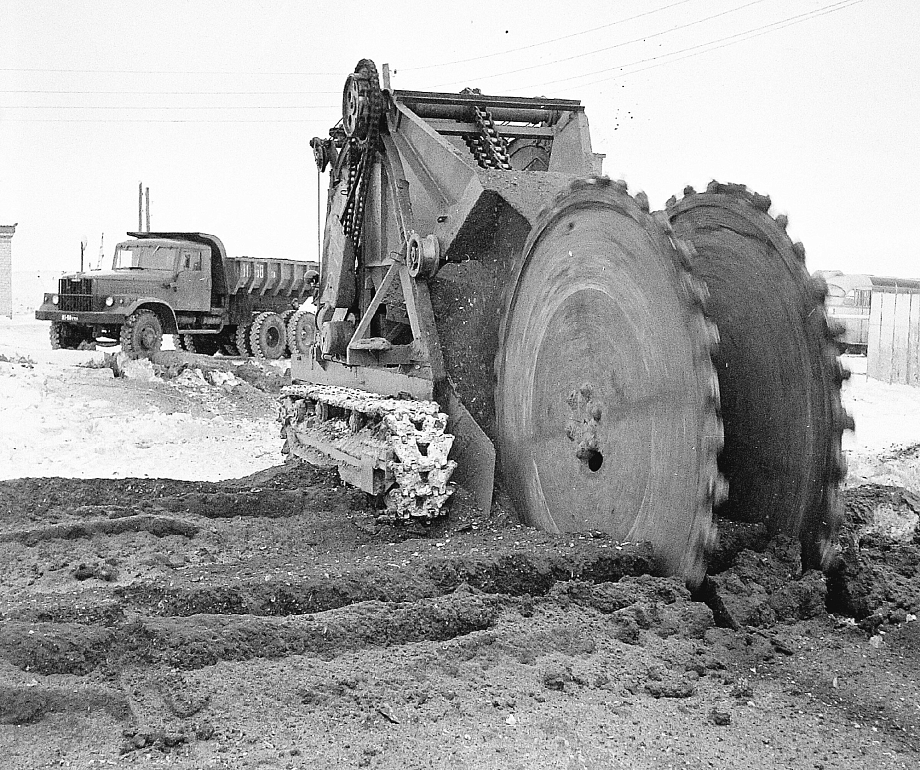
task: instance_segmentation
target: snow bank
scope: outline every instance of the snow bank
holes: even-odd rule
[[[260,414],[244,413],[232,408],[240,382],[233,374],[186,371],[179,378],[163,383],[146,362],[138,362],[130,378],[113,380],[111,370],[82,368],[90,362],[102,363],[103,351],[51,351],[48,340],[48,324],[22,314],[12,320],[0,318],[0,354],[15,361],[19,356],[35,363],[31,369],[14,363],[0,363],[0,478],[55,475],[85,477],[158,476],[186,479],[213,480],[236,477],[282,462],[277,426],[270,400],[265,398]],[[920,443],[920,388],[882,383],[865,376],[865,358],[848,356],[844,360],[854,373],[842,392],[844,403],[856,419],[857,431],[843,438],[850,469],[849,484],[870,481],[920,487],[920,460],[897,448]]]
[[[59,476],[89,478],[162,477],[191,480],[214,480],[239,477],[282,462],[281,441],[270,398],[263,399],[262,413],[256,416],[237,410],[232,400],[215,408],[239,382],[231,373],[215,385],[189,372],[187,393],[182,381],[165,383],[154,375],[148,362],[137,362],[131,378],[114,379],[111,368],[86,369],[88,363],[102,364],[103,351],[50,351],[47,334],[48,324],[24,317],[0,322],[0,354],[11,362],[0,361],[0,479],[33,476]],[[203,389],[214,391],[214,399],[202,399],[193,391]]]

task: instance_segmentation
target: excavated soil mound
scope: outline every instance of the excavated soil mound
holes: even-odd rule
[[[830,591],[828,605],[832,611],[854,617],[862,628],[873,633],[915,619],[920,612],[920,531],[918,525],[920,498],[904,488],[878,485],[867,485],[847,490],[844,497],[847,509],[846,523],[840,535],[840,558],[827,577]]]
[[[389,768],[768,767],[911,767],[917,765],[920,689],[917,623],[885,621],[888,633],[871,637],[849,620],[826,615],[824,578],[802,570],[795,547],[782,541],[766,545],[758,533],[736,532],[700,595],[694,598],[679,580],[653,576],[649,547],[592,536],[552,535],[481,515],[460,493],[446,522],[398,527],[380,523],[366,496],[342,485],[334,473],[292,465],[221,483],[138,480],[23,479],[0,483],[0,539],[3,551],[3,589],[0,593],[0,753],[7,768],[118,766],[200,768]],[[870,527],[859,534],[859,565],[874,570],[897,549],[883,550]],[[882,501],[904,501],[880,495],[868,498],[859,520],[865,528]],[[884,597],[873,571],[868,595]]]

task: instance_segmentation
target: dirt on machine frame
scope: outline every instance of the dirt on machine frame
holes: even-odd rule
[[[310,353],[292,358],[292,386],[283,394],[281,416],[287,451],[312,460],[319,454],[338,465],[343,478],[375,495],[395,519],[438,516],[456,483],[470,490],[488,512],[496,481],[526,522],[551,532],[600,531],[624,541],[651,541],[660,571],[699,581],[716,534],[713,516],[755,523],[801,539],[806,565],[826,565],[839,519],[838,485],[845,472],[840,447],[842,430],[852,425],[838,398],[845,375],[824,309],[825,285],[806,272],[803,247],[787,238],[785,216],[770,217],[771,201],[739,185],[712,183],[704,193],[688,188],[663,211],[650,212],[647,196],[601,176],[583,107],[578,100],[486,96],[470,90],[455,94],[392,90],[370,60],[361,60],[344,85],[342,121],[311,143],[320,171],[330,170],[316,335]]]
[[[117,245],[111,270],[86,272],[62,276],[56,293],[46,293],[35,318],[52,322],[50,333],[52,348],[75,348],[88,343],[120,343],[124,352],[133,357],[148,356],[159,351],[164,333],[173,333],[177,348],[193,353],[255,356],[268,359],[279,359],[292,349],[307,350],[307,331],[314,327],[313,315],[301,306],[315,292],[318,263],[284,259],[229,257],[221,240],[213,235],[187,232],[131,232],[133,239]]]

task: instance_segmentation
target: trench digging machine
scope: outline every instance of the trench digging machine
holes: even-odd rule
[[[716,534],[713,517],[754,523],[801,540],[805,565],[828,566],[839,518],[838,484],[845,474],[840,435],[853,424],[839,402],[844,370],[824,309],[825,285],[805,270],[803,247],[787,237],[785,216],[770,216],[771,200],[740,185],[712,183],[700,194],[689,188],[653,213],[644,192],[630,195],[625,184],[602,177],[580,101],[391,90],[387,72],[362,59],[344,85],[342,118],[325,137],[310,141],[319,170],[330,173],[315,337],[309,353],[295,356],[279,410],[286,453],[337,465],[343,479],[376,496],[394,520],[441,516],[456,484],[467,489],[488,513],[497,480],[526,522],[552,532],[601,531],[622,541],[651,541],[660,571],[699,581]]]

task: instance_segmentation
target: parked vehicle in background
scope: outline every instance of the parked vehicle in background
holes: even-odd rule
[[[826,281],[828,288],[826,307],[828,317],[838,322],[844,330],[838,341],[846,353],[856,353],[864,355],[867,353],[871,294],[872,288],[872,277],[866,274],[846,274],[840,271],[826,271],[816,271],[815,275],[821,277]]]
[[[35,318],[51,321],[50,337],[52,348],[74,349],[85,343],[121,344],[124,352],[135,358],[159,351],[164,333],[174,334],[177,348],[203,354],[251,355],[272,360],[290,353],[288,327],[305,336],[304,329],[312,327],[312,314],[300,308],[314,293],[318,280],[318,263],[288,259],[229,257],[219,237],[202,233],[174,232],[131,232],[132,239],[117,244],[111,270],[74,273],[61,277],[57,293],[46,293]]]

